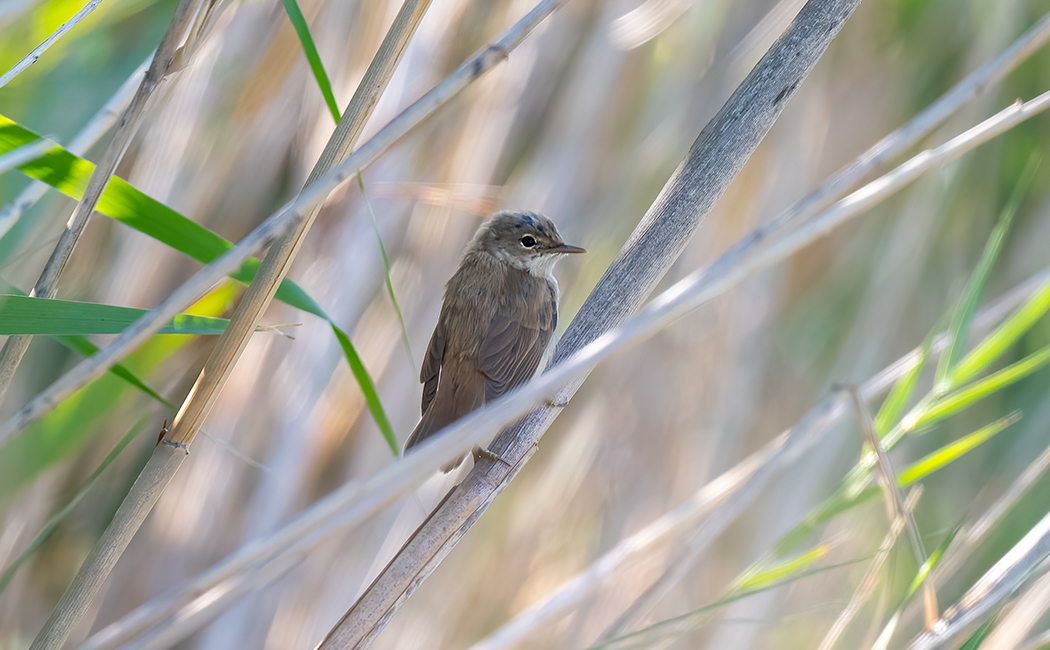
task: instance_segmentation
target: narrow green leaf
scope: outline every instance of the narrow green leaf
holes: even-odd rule
[[[137,401],[139,396],[129,394],[128,382],[112,373],[106,374],[76,391],[43,417],[29,425],[22,435],[7,441],[0,449],[0,502],[8,498],[58,461],[73,454],[90,442],[104,424],[105,418],[133,398]],[[194,337],[182,336],[152,336],[128,356],[124,364],[140,375],[147,375],[191,343]],[[191,314],[215,315],[229,308],[240,292],[238,284],[227,280],[197,301],[189,310]]]
[[[987,619],[966,641],[958,650],[977,650],[991,631],[994,624],[998,617],[998,610],[993,614],[989,615]]]
[[[395,457],[400,457],[400,448],[393,430],[380,401],[374,383],[349,338],[344,332],[333,323],[331,327],[344,351],[352,371],[363,393],[370,411],[372,415]]]
[[[1021,416],[1017,411],[1011,414],[960,438],[944,446],[907,467],[898,474],[898,484],[904,486],[922,479],[949,464],[990,439],[1018,420]]]
[[[133,386],[137,388],[173,411],[177,409],[176,405],[168,401],[136,375],[119,362],[110,368],[110,372],[123,379]],[[66,347],[87,357],[91,356],[100,349],[85,338],[80,336],[55,336],[54,339]]]
[[[1050,309],[1050,281],[1048,281],[1019,309],[1005,322],[979,344],[955,368],[950,381],[951,385],[958,386],[987,367],[997,359],[1022,336]]]
[[[987,240],[986,245],[956,309],[949,330],[949,344],[939,361],[934,385],[938,392],[946,392],[953,388],[953,370],[969,337],[970,325],[975,314],[988,277],[1000,252],[1007,233],[1024,197],[1028,192],[1039,163],[1039,156],[1033,155],[1002,212],[995,227]]]
[[[884,492],[877,486],[869,485],[857,491],[847,490],[843,486],[817,506],[798,524],[775,543],[772,550],[772,556],[778,558],[783,557],[792,552],[799,547],[821,526],[839,514],[868,501],[880,497]]]
[[[870,484],[871,469],[861,473],[854,467],[856,478],[846,482],[813,510],[798,524],[775,543],[772,552],[772,557],[783,557],[803,544],[818,528],[840,514],[882,495],[882,488]],[[1017,420],[1017,414],[1012,414],[962,438],[949,444],[926,457],[904,468],[898,475],[898,486],[906,486],[948,466],[951,462],[1004,429]]]
[[[144,314],[146,310],[96,303],[39,298],[15,295],[0,295],[0,335],[82,336],[92,334],[118,334]],[[227,319],[180,314],[160,330],[159,334],[220,335],[228,323]]]
[[[732,591],[714,602],[677,616],[657,622],[645,627],[591,646],[585,650],[611,649],[624,650],[631,648],[646,648],[665,645],[664,641],[678,637],[687,632],[701,627],[707,619],[707,615],[723,607],[753,595],[791,584],[803,579],[831,571],[856,565],[867,560],[859,559],[823,566],[789,575],[783,579],[759,589],[744,591]]]
[[[1005,368],[936,401],[921,412],[915,420],[911,429],[917,429],[949,416],[965,408],[971,404],[1028,376],[1050,362],[1050,344],[1040,350]]]
[[[411,367],[415,368],[414,358],[412,353],[406,328],[402,313],[395,295],[391,275],[391,267],[385,247],[381,237],[376,217],[366,193],[360,169],[357,174],[358,183],[367,207],[371,216],[373,227],[380,250],[385,270],[385,281],[389,296],[400,324],[402,338]]]
[[[917,381],[929,358],[931,349],[932,339],[932,334],[922,343],[919,360],[911,370],[899,379],[880,408],[874,420],[875,431],[880,439],[884,437],[896,421],[900,413],[913,391]]]
[[[896,630],[899,624],[902,610],[898,609],[891,617],[877,639],[872,645],[871,650],[887,650],[888,644],[892,636]]]
[[[97,208],[98,212],[115,219],[205,264],[209,263],[233,247],[230,242],[138,190],[122,179],[114,176],[109,182]],[[49,185],[76,200],[81,198],[95,166],[57,145],[37,159],[18,167],[24,174]],[[39,139],[39,135],[0,115],[0,154]],[[309,295],[294,283],[285,279],[277,290],[276,298],[289,305],[325,318],[322,309]],[[257,259],[248,259],[231,277],[248,284],[261,264]]]
[[[922,585],[931,572],[935,569],[937,565],[961,528],[961,523],[952,529],[945,538],[931,554],[919,569],[909,588],[905,597],[905,601],[909,600]]]
[[[340,112],[333,93],[330,83],[319,54],[311,36],[306,20],[295,0],[283,0],[286,12],[297,34],[311,69],[324,98],[333,116],[334,121],[338,124],[340,120]]]
[[[173,410],[177,407],[168,401],[120,362],[110,368],[110,372],[121,378],[164,405]],[[52,338],[69,349],[86,357],[93,355],[99,348],[82,336],[57,336]],[[4,294],[25,296],[24,292],[0,279],[0,309],[3,305]]]
[[[735,580],[730,588],[731,591],[761,590],[780,582],[789,576],[819,560],[826,556],[829,550],[827,545],[819,545],[789,560],[777,563],[767,568],[746,572]]]
[[[29,560],[51,533],[88,493],[93,488],[101,474],[136,436],[146,423],[145,418],[138,421],[94,471],[83,486],[66,505],[48,519],[45,523],[41,531],[34,540],[0,575],[0,593],[2,593],[20,567]]]

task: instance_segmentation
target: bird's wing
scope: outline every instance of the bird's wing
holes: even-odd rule
[[[443,319],[439,319],[429,343],[421,368],[420,382],[424,384],[422,393],[421,414],[425,414],[429,405],[433,400],[437,392],[439,376],[445,347],[445,337],[442,325]]]
[[[556,297],[552,289],[544,283],[543,290],[549,294],[549,301],[541,302],[541,308],[529,311],[514,306],[498,309],[491,320],[479,349],[479,368],[486,378],[485,401],[489,401],[520,385],[531,378],[542,358],[556,325]]]

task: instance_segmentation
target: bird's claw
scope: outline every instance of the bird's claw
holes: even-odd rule
[[[503,458],[497,454],[486,448],[479,446],[475,446],[472,451],[475,463],[476,463],[481,459],[486,459],[495,462],[501,463],[509,467],[513,467],[513,464]]]

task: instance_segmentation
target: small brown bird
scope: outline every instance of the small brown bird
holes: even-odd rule
[[[558,285],[552,274],[554,265],[564,254],[587,252],[583,248],[565,244],[551,219],[534,212],[500,211],[482,224],[466,248],[456,272],[447,283],[440,315],[422,364],[420,380],[423,385],[421,408],[422,418],[405,443],[405,452],[466,414],[529,380],[537,370],[557,323]],[[466,455],[443,467],[446,472],[456,467]]]

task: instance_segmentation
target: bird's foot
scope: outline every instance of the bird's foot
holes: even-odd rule
[[[475,463],[476,463],[481,459],[485,459],[503,464],[510,468],[513,464],[486,448],[479,446],[475,446],[472,451]]]

